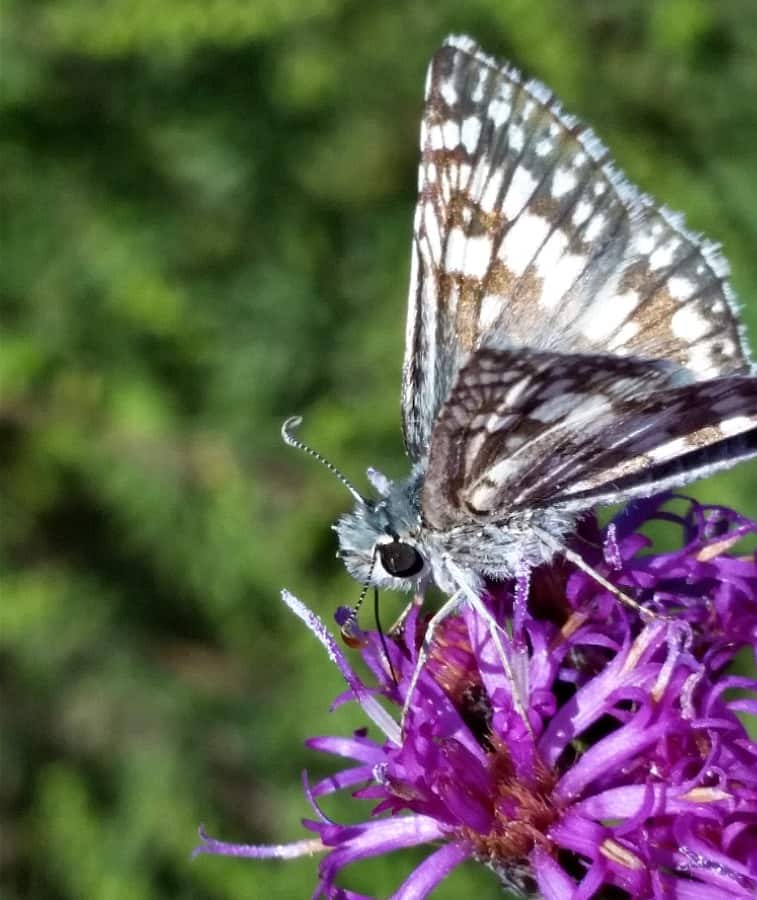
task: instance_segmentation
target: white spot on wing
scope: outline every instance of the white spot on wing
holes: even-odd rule
[[[687,452],[692,449],[692,445],[686,438],[680,437],[667,442],[647,451],[647,455],[655,462],[661,462],[666,461]]]
[[[588,225],[584,233],[583,238],[587,243],[592,243],[600,236],[606,225],[606,216],[601,213],[596,213],[590,220]]]
[[[552,184],[552,193],[553,197],[558,198],[568,193],[575,188],[578,182],[577,176],[575,170],[571,168],[560,168],[555,171]]]
[[[710,326],[708,320],[704,317],[694,308],[690,306],[686,306],[677,310],[671,318],[671,329],[673,333],[677,338],[690,342],[695,341],[707,333]]]
[[[634,250],[640,255],[647,256],[652,252],[655,245],[655,239],[653,235],[649,230],[642,231],[636,238]]]
[[[711,344],[703,342],[698,342],[688,348],[687,359],[687,366],[692,370],[702,376],[713,376],[717,373],[711,353]]]
[[[575,407],[586,401],[586,395],[582,393],[566,392],[549,399],[542,403],[531,411],[530,417],[538,421],[546,424],[554,422],[560,419],[566,418],[570,411]]]
[[[610,412],[612,408],[612,404],[607,397],[601,394],[594,394],[585,398],[585,400],[572,409],[565,418],[565,426],[573,428],[588,420],[593,420]]]
[[[569,242],[568,234],[556,228],[550,235],[536,257],[534,263],[537,273],[542,279],[539,301],[541,307],[548,310],[554,310],[586,266],[586,256],[565,253]]]
[[[499,206],[499,197],[503,182],[504,174],[500,169],[492,172],[481,195],[479,203],[483,211],[490,213],[496,211]]]
[[[486,472],[486,481],[479,482],[470,493],[470,502],[473,507],[482,510],[487,510],[496,497],[502,483],[522,469],[522,464],[507,456]],[[488,481],[494,482],[493,487]]]
[[[587,260],[585,256],[572,254],[565,254],[558,259],[550,270],[544,275],[540,293],[539,302],[542,307],[550,310],[554,309],[585,268]]]
[[[518,166],[514,172],[503,203],[503,213],[510,220],[515,219],[531,198],[537,185],[537,180],[524,166]]]
[[[495,294],[487,294],[482,299],[479,312],[478,326],[480,331],[485,331],[491,329],[495,324],[503,307],[502,297]]]
[[[502,406],[505,408],[513,408],[519,401],[529,386],[531,382],[530,376],[525,376],[510,386],[504,398]]]
[[[555,229],[550,235],[538,253],[534,261],[537,272],[541,277],[548,277],[555,267],[565,251],[568,244],[568,237],[563,230]]]
[[[472,467],[475,463],[482,445],[487,439],[487,432],[483,430],[469,438],[465,453],[465,464],[466,472],[469,472]],[[472,422],[471,424],[472,429],[476,427]]]
[[[671,276],[667,281],[667,287],[669,292],[674,299],[682,301],[688,299],[694,293],[695,285],[690,279],[680,276]]]
[[[441,259],[442,251],[442,241],[439,223],[433,203],[429,201],[423,205],[423,223],[428,241],[431,258],[437,262]]]
[[[492,239],[487,235],[469,237],[465,241],[461,272],[464,276],[482,279],[491,264],[492,246]]]
[[[511,415],[502,416],[495,413],[488,416],[485,425],[486,431],[491,434],[504,429],[512,423],[514,417]]]
[[[517,276],[522,275],[530,263],[535,253],[547,236],[551,227],[549,221],[542,217],[524,211],[506,234],[499,251],[499,259]]]
[[[530,416],[534,419],[545,424],[551,424],[562,420],[567,425],[573,425],[583,422],[588,418],[594,418],[610,411],[611,404],[608,398],[602,394],[596,394],[588,395],[584,393],[572,392],[567,392],[547,400],[532,410]]]
[[[489,105],[487,112],[495,128],[502,126],[508,119],[510,114],[511,106],[507,100],[500,98],[495,98]]]
[[[459,98],[458,92],[452,79],[446,79],[441,82],[440,87],[440,93],[445,103],[449,106],[453,106]]]
[[[471,199],[481,198],[483,191],[485,182],[489,173],[489,161],[483,156],[478,156],[475,161],[471,179],[468,185],[468,194]]]
[[[448,272],[461,272],[463,263],[463,257],[465,253],[466,236],[461,228],[454,228],[449,231],[447,239],[445,255],[445,267]]]
[[[728,339],[723,339],[721,342],[721,351],[723,355],[731,357],[735,355],[737,351],[737,347],[735,343]],[[712,307],[714,310],[714,303]]]
[[[719,426],[722,433],[726,436],[731,436],[739,434],[747,430],[755,427],[757,420],[753,417],[740,415],[732,417],[721,422]]]
[[[548,399],[562,395],[568,392],[569,388],[575,385],[575,379],[571,378],[556,378],[556,379],[542,386],[540,394],[544,399]]]
[[[582,332],[586,338],[592,341],[600,341],[606,339],[622,325],[625,319],[633,313],[639,303],[639,296],[636,291],[631,290],[605,298],[602,303],[595,303],[584,318]]]
[[[623,325],[608,341],[607,348],[616,352],[623,348],[628,343],[637,335],[640,329],[639,325],[635,321],[631,320]]]
[[[510,149],[516,153],[520,153],[523,148],[525,141],[525,134],[523,128],[517,124],[512,124],[508,130],[508,140]]]
[[[471,95],[471,99],[476,103],[480,103],[484,96],[486,84],[488,79],[488,73],[486,69],[480,68],[477,74],[477,80]]]
[[[427,137],[428,145],[432,151],[435,150],[440,150],[444,148],[444,135],[441,126],[437,125],[432,125],[428,131]]]
[[[481,123],[479,119],[474,116],[470,116],[464,120],[461,130],[461,141],[466,150],[469,154],[473,155],[478,145],[481,129]]]
[[[649,265],[652,270],[657,270],[669,266],[673,261],[675,252],[680,245],[680,240],[674,238],[656,249],[652,252],[649,258]]]
[[[572,222],[574,226],[579,227],[590,217],[594,208],[593,204],[591,202],[584,200],[580,200],[575,209],[572,216]]]
[[[460,130],[459,125],[455,122],[450,120],[444,123],[442,127],[443,135],[444,147],[448,149],[454,149],[460,142]]]

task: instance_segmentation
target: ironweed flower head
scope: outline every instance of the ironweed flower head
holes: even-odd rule
[[[658,615],[644,622],[584,573],[560,562],[536,571],[530,583],[491,585],[488,606],[501,624],[506,667],[487,625],[470,607],[442,621],[411,696],[407,698],[426,622],[419,607],[412,608],[401,631],[382,640],[375,632],[364,632],[362,654],[376,682],[369,687],[356,675],[320,621],[290,594],[284,600],[314,631],[344,675],[349,689],[336,702],[357,701],[380,734],[373,738],[365,728],[349,737],[323,736],[308,740],[309,747],[344,759],[344,768],[305,790],[316,815],[304,823],[312,838],[279,847],[225,844],[204,836],[198,852],[281,858],[322,851],[316,898],[358,898],[340,884],[350,863],[420,844],[429,845],[429,854],[392,896],[396,900],[425,897],[456,867],[468,859],[484,864],[510,890],[553,900],[580,900],[605,894],[693,900],[757,897],[757,748],[738,714],[756,713],[755,681],[728,674],[736,653],[757,651],[757,558],[729,552],[742,537],[757,533],[757,525],[729,510],[688,502],[682,515],[663,508],[659,499],[634,505],[601,530],[594,521],[585,522],[576,540],[587,562]],[[319,798],[341,790],[373,805],[368,816],[355,824],[334,823],[320,809]],[[682,544],[676,551],[654,554],[639,528],[654,518],[680,527]]]

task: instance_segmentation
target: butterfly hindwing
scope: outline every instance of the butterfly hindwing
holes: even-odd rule
[[[432,433],[428,472],[421,497],[424,519],[432,528],[445,529],[476,520],[505,522],[514,513],[546,507],[582,510],[601,502],[613,502],[670,488],[757,454],[757,377],[727,376],[702,382],[681,383],[681,370],[671,364],[606,355],[564,354],[484,347],[474,353],[462,369]]]
[[[468,353],[495,337],[511,345],[567,353],[601,352],[669,360],[689,369],[694,379],[749,372],[748,357],[727,281],[726,265],[713,246],[689,233],[678,217],[647,200],[615,170],[604,147],[590,130],[562,111],[547,88],[483,54],[469,38],[449,38],[433,59],[428,74],[422,129],[418,203],[416,207],[403,383],[403,422],[407,449],[415,461],[427,454],[433,424]]]

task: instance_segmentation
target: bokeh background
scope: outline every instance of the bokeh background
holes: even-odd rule
[[[330,524],[350,503],[346,492],[326,471],[280,444],[279,423],[293,412],[305,415],[303,435],[362,486],[367,463],[399,476],[404,470],[397,401],[424,66],[446,33],[461,30],[555,88],[568,107],[594,125],[632,177],[726,247],[753,339],[757,338],[757,6],[747,1],[488,0],[368,3],[357,0],[38,0],[6,0],[2,22],[2,406],[2,614],[0,635],[2,895],[10,900],[145,900],[149,898],[296,898],[310,896],[317,862],[263,863],[189,857],[200,821],[225,839],[277,842],[303,837],[300,771],[323,776],[331,764],[302,747],[306,736],[356,727],[354,712],[326,713],[341,681],[311,637],[279,604],[279,589],[286,585],[328,619],[337,604],[354,602],[358,589],[340,569]],[[752,465],[697,487],[696,494],[757,516],[757,473]],[[409,853],[355,869],[352,887],[385,897],[418,859]],[[437,892],[439,898],[501,896],[491,876],[470,866]],[[400,610],[401,597],[383,597],[386,619]]]

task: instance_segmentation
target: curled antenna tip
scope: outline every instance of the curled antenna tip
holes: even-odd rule
[[[293,442],[293,436],[292,432],[296,430],[302,423],[302,416],[294,415],[285,420],[281,427],[281,436],[285,443],[290,446],[296,446]]]
[[[352,495],[354,499],[362,505],[366,505],[366,500],[340,471],[322,455],[297,438],[293,432],[302,422],[302,416],[295,415],[286,419],[281,427],[281,435],[284,442],[289,446],[303,451],[318,461],[336,476]]]

